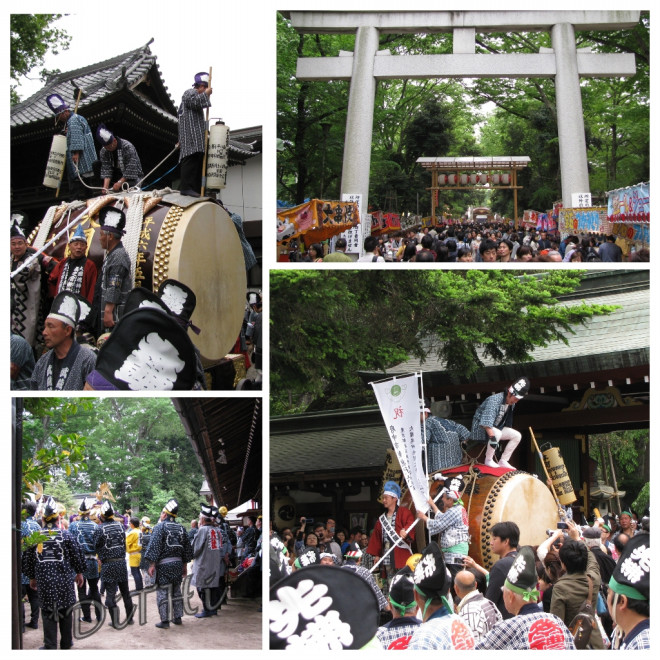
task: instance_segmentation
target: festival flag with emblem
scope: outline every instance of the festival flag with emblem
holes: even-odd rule
[[[421,380],[421,372],[409,376],[398,377],[370,383],[373,389],[394,449],[397,455],[407,486],[411,493],[416,510],[426,512],[429,508],[428,502],[429,490],[427,476],[422,464],[422,454],[424,447],[424,439],[422,435],[420,417],[422,396],[420,398]]]

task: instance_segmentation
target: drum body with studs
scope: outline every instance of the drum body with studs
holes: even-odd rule
[[[489,570],[500,557],[493,553],[490,546],[491,535],[490,530],[495,523],[507,521],[514,521],[521,531],[520,545],[537,545],[547,539],[546,529],[557,529],[558,511],[556,503],[548,488],[542,481],[530,474],[520,471],[509,471],[500,476],[484,474],[468,473],[468,466],[441,471],[445,477],[458,471],[462,473],[467,484],[462,497],[469,521],[469,530],[471,539],[469,553],[476,563]],[[442,487],[442,482],[430,481],[430,495],[435,498]],[[421,528],[417,535],[417,551],[420,551],[426,541],[427,532],[421,534]],[[412,508],[410,495],[407,491],[402,499],[402,504]]]
[[[175,279],[189,286],[196,294],[196,308],[190,320],[202,330],[199,335],[188,332],[205,360],[218,360],[230,352],[239,334],[243,320],[247,282],[243,252],[236,227],[226,211],[217,203],[169,193],[161,197],[130,194],[90,199],[85,207],[73,210],[66,204],[50,208],[40,225],[32,233],[27,241],[37,249],[46,245],[69,224],[70,228],[44,252],[60,260],[68,255],[68,237],[80,223],[88,239],[88,257],[95,262],[100,276],[104,254],[99,239],[98,211],[105,205],[110,204],[123,209],[127,217],[126,234],[121,240],[132,261],[133,284],[157,292],[159,286],[165,279]]]

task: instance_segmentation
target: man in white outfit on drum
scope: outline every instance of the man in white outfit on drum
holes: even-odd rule
[[[484,464],[489,467],[516,469],[508,462],[521,439],[521,433],[513,428],[513,411],[515,404],[519,401],[529,392],[530,382],[526,377],[521,377],[503,392],[493,395],[484,400],[475,413],[472,425],[472,438],[475,442],[488,442]],[[494,454],[501,440],[507,442],[498,463],[494,459]]]

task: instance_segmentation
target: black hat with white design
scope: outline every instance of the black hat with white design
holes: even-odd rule
[[[508,388],[508,392],[514,396],[519,400],[528,394],[530,387],[530,382],[528,378],[523,376],[519,378]]]
[[[97,140],[104,146],[110,145],[115,138],[114,134],[102,123],[98,127],[96,133]]]
[[[422,556],[415,568],[413,575],[415,590],[425,597],[432,599],[440,599],[448,594],[451,583],[450,573],[446,567],[443,554],[436,542],[432,542],[422,551]]]
[[[631,599],[648,601],[650,588],[650,567],[651,559],[650,534],[643,532],[632,536],[625,546],[613,571],[608,587],[616,593],[624,595]]]
[[[163,510],[165,512],[169,515],[176,517],[178,514],[179,505],[177,499],[171,498],[164,507]]]
[[[120,236],[125,233],[124,229],[126,224],[126,217],[123,211],[112,206],[104,206],[99,212],[98,220],[100,225],[100,229],[104,231],[108,231]]]
[[[150,308],[158,310],[169,315],[170,311],[165,303],[164,304],[160,297],[147,288],[141,287],[136,287],[129,292],[124,307],[124,316],[137,309]]]
[[[213,511],[214,507],[206,503],[201,503],[201,506],[200,511],[201,515],[207,518],[210,518],[214,516],[214,512]]]
[[[170,311],[182,324],[185,328],[190,327],[196,334],[200,334],[200,329],[193,325],[191,321],[191,317],[196,307],[196,297],[194,291],[185,284],[173,279],[166,279],[160,285],[158,291],[158,295],[163,303],[167,306]]]
[[[455,501],[459,500],[465,488],[465,482],[461,473],[460,474],[452,475],[445,479],[442,491],[442,493],[450,497]]]
[[[11,227],[11,232],[10,237],[11,239],[16,238],[20,238],[26,241],[26,237],[19,225],[15,220]]]
[[[100,510],[100,514],[105,518],[110,518],[114,516],[115,511],[110,501],[106,500],[102,503]]]
[[[89,513],[94,506],[96,502],[95,498],[85,497],[81,502],[79,506],[79,511],[81,514],[85,514]]]
[[[79,307],[80,312],[78,320],[78,324],[82,324],[86,322],[89,318],[90,314],[92,310],[92,306],[88,300],[83,296],[79,294],[75,294]]]
[[[540,595],[536,587],[538,580],[535,563],[535,556],[531,546],[522,546],[519,551],[513,562],[505,580],[504,587],[522,596],[524,601],[531,601],[536,602]]]
[[[317,546],[306,546],[301,553],[296,559],[293,566],[298,569],[320,563],[320,552]]]
[[[95,369],[87,380],[94,389],[141,390],[191,390],[196,382],[196,360],[194,347],[186,332],[171,316],[156,309],[147,307],[138,309],[123,316],[99,351]]]
[[[260,305],[262,302],[262,296],[260,292],[248,292],[246,295],[246,300],[250,306]]]
[[[55,520],[59,515],[58,505],[52,496],[48,496],[43,504],[43,516],[44,520],[49,521]]]
[[[379,605],[374,592],[365,580],[353,571],[333,566],[313,566],[297,570],[272,586],[270,590],[269,615],[270,649],[288,649],[304,647],[332,650],[361,649],[374,638],[379,625]]]
[[[70,109],[61,95],[53,93],[46,97],[46,102],[51,111],[56,115],[58,115],[66,110]]]
[[[389,599],[392,606],[403,616],[405,612],[415,601],[413,574],[412,570],[406,566],[395,574],[392,579],[389,589]]]
[[[69,291],[61,291],[55,298],[52,303],[51,310],[47,317],[58,320],[75,329],[80,319],[80,307],[78,295]]]

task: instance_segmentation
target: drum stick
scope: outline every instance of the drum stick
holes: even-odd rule
[[[205,143],[205,147],[203,161],[202,175],[201,196],[204,196],[205,191],[206,179],[206,168],[208,147],[209,133],[209,106],[206,109],[206,114]],[[209,67],[209,89],[211,88],[212,78],[212,67]]]
[[[550,488],[556,503],[560,512],[560,517],[565,517],[564,510],[559,501],[558,497],[554,488],[554,485],[545,465],[544,459],[539,447],[536,441],[534,433],[530,426],[529,429],[533,443],[535,447],[540,461],[542,465],[547,478],[550,484]]]
[[[389,550],[378,560],[370,570],[371,573],[378,567],[389,554],[398,546],[396,544],[391,546]],[[421,519],[417,518],[406,530],[406,539],[403,540],[406,541],[408,533],[410,532]]]

